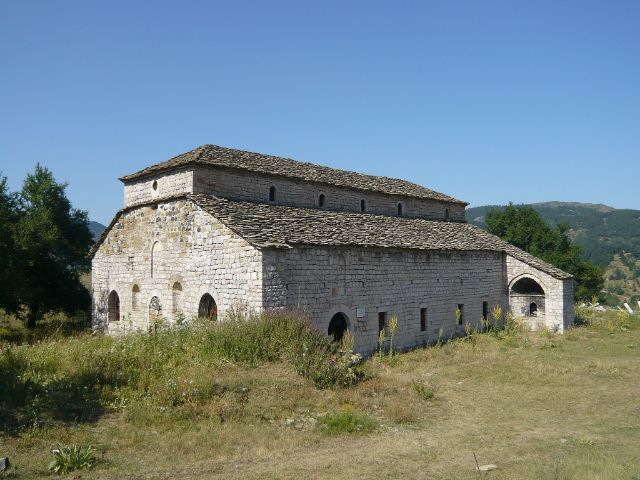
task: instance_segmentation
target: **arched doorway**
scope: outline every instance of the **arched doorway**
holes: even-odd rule
[[[199,303],[198,312],[198,317],[212,320],[216,320],[218,315],[217,305],[213,297],[209,293],[205,293],[201,298]]]
[[[120,320],[120,304],[119,297],[116,291],[114,290],[109,293],[108,299],[108,323],[116,322]]]
[[[335,342],[339,342],[343,339],[344,334],[348,328],[348,320],[345,314],[339,312],[334,315],[331,320],[329,324],[328,330],[328,334]]]
[[[160,325],[162,321],[162,309],[159,297],[155,296],[151,298],[149,305],[149,331],[156,331]]]
[[[514,282],[510,289],[509,295],[510,299],[510,307],[514,316],[524,318],[533,330],[544,324],[545,304],[545,291],[541,284],[533,278],[526,276],[520,278]]]

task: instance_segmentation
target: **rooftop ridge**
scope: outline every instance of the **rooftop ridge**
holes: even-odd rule
[[[195,165],[229,168],[250,171],[267,175],[281,176],[316,183],[399,196],[427,199],[448,203],[467,205],[469,203],[405,180],[384,176],[377,176],[300,161],[288,158],[235,149],[210,144],[206,144],[192,150],[173,157],[168,160],[145,168],[132,174],[120,177],[121,182],[125,183],[170,170]]]

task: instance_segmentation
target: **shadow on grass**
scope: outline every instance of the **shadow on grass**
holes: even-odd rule
[[[97,372],[92,372],[75,375],[66,375],[62,378],[56,378],[56,375],[39,375],[30,370],[27,362],[10,351],[3,354],[0,377],[0,432],[14,436],[27,430],[41,428],[52,423],[81,423],[97,421],[105,412],[103,394],[103,388],[108,385],[114,386],[114,382]]]

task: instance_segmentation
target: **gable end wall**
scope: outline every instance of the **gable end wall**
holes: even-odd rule
[[[262,310],[262,260],[260,252],[190,201],[185,199],[159,203],[158,207],[144,206],[123,213],[107,235],[92,260],[93,327],[115,333],[148,328],[149,304],[152,297],[158,297],[162,306],[162,314],[169,323],[177,319],[176,311],[188,319],[197,315],[200,297],[208,292],[215,298],[221,318],[232,307],[246,308],[256,312]],[[112,290],[116,291],[120,299],[120,321],[108,325],[107,319],[107,297]],[[132,288],[135,283],[140,289],[138,310],[132,308]],[[173,284],[179,282],[182,288],[178,304],[174,306]],[[153,276],[150,270],[153,257]]]

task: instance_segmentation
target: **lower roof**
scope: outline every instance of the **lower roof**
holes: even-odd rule
[[[475,226],[465,223],[326,210],[317,208],[304,208],[248,202],[238,202],[206,195],[194,194],[187,197],[256,248],[288,248],[298,245],[343,246],[446,251],[486,251],[503,252],[558,279],[572,278],[569,274]]]
[[[488,251],[505,253],[541,271],[559,279],[570,279],[571,275],[479,228],[468,223],[428,220],[424,219],[327,210],[316,208],[304,208],[249,202],[239,202],[201,194],[193,194],[150,202],[161,203],[184,199],[189,199],[256,248],[290,248],[301,245],[402,249],[429,251]],[[125,208],[118,213],[90,251],[89,256],[93,256],[122,214],[144,206],[144,204]]]

